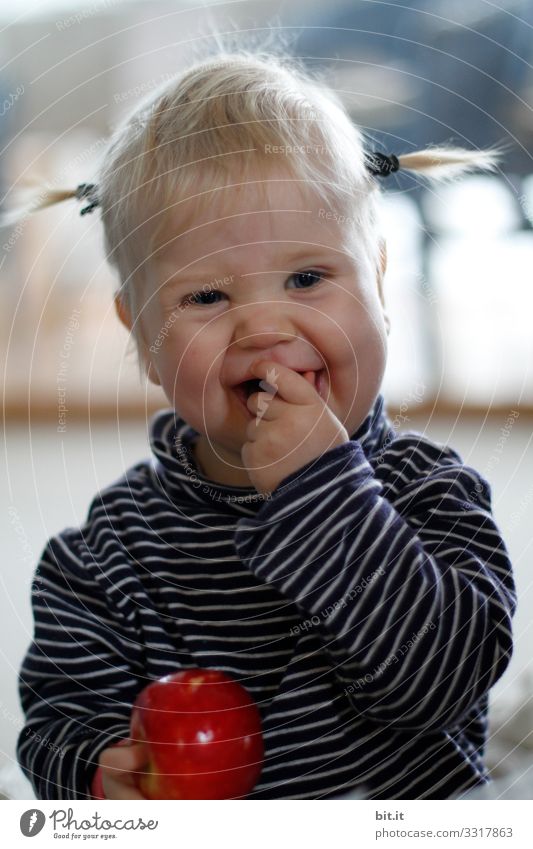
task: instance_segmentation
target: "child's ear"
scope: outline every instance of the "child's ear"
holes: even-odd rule
[[[385,239],[380,239],[380,259],[379,266],[377,270],[377,281],[379,297],[383,308],[383,312],[387,335],[390,333],[391,322],[387,311],[384,294],[384,280],[387,264],[387,248]]]
[[[114,302],[115,310],[119,319],[129,332],[131,332],[132,326],[132,320],[129,311],[123,302],[120,296],[120,293],[116,293],[114,297]]]
[[[143,357],[143,361],[146,369],[147,379],[155,385],[161,386],[161,382],[159,376],[154,367],[152,361],[150,357]]]
[[[137,344],[142,346],[138,353],[147,376],[147,379],[155,385],[161,385],[160,379],[153,365],[148,347],[144,339],[144,334],[141,342]],[[114,298],[115,309],[118,317],[130,334],[132,331],[133,321],[130,313],[127,307],[122,300],[118,292]]]

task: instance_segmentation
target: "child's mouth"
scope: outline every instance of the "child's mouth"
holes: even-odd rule
[[[260,385],[260,383],[266,383],[262,379],[256,378],[241,382],[232,388],[248,414],[253,417],[254,413],[247,408],[247,402],[251,394],[260,391],[265,391]],[[312,373],[314,376],[313,384],[315,389],[323,400],[325,401],[327,397],[326,384],[326,369],[321,369]],[[303,372],[297,372],[302,374]]]
[[[234,388],[235,393],[250,416],[254,416],[253,412],[248,409],[247,402],[251,394],[258,391],[261,391],[260,383],[260,379],[251,379],[236,385]]]

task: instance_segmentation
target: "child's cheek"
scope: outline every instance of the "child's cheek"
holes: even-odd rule
[[[202,433],[218,411],[221,415],[223,411],[220,394],[222,390],[219,384],[218,376],[222,359],[214,355],[208,350],[197,344],[190,344],[177,361],[179,366],[175,374],[174,387],[175,407],[186,421]]]
[[[373,304],[364,304],[362,297],[358,302],[352,298],[349,303],[345,304],[342,312],[334,314],[338,324],[324,349],[324,354],[332,368],[332,392],[330,396],[329,405],[337,416],[352,433],[368,413],[382,382],[386,361],[386,336],[379,314],[373,308]]]

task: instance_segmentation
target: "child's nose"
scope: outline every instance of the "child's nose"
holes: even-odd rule
[[[237,346],[248,348],[265,348],[274,346],[280,342],[293,340],[298,334],[295,326],[290,316],[286,306],[259,303],[243,311],[237,320],[234,332],[234,341]]]
[[[296,335],[295,333],[267,331],[258,331],[244,334],[235,339],[235,346],[239,348],[248,349],[259,349],[263,351],[269,348],[273,348],[281,342],[289,342],[295,339]]]

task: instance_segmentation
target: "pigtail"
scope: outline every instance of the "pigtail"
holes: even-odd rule
[[[478,170],[495,171],[505,151],[503,147],[484,150],[469,150],[457,147],[430,147],[420,151],[398,155],[399,170],[416,173],[433,181],[443,181],[451,180],[465,173]]]
[[[81,215],[95,207],[98,203],[94,195],[95,186],[91,184],[83,184],[73,189],[62,189],[44,185],[36,186],[34,182],[27,180],[22,184],[26,190],[32,186],[34,190],[28,199],[16,201],[13,206],[0,210],[0,229],[12,226],[20,222],[36,212],[66,200],[89,198],[89,207],[81,211]]]

